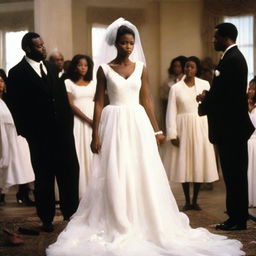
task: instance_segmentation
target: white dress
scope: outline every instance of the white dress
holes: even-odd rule
[[[94,155],[92,166],[92,174],[86,194],[81,201],[78,209],[65,229],[59,236],[56,243],[52,244],[46,251],[47,256],[191,256],[229,256],[244,255],[240,249],[242,245],[238,240],[229,240],[223,236],[215,235],[202,228],[192,229],[189,225],[189,218],[184,214],[179,212],[176,202],[170,189],[166,174],[159,155],[153,128],[144,109],[139,103],[139,95],[143,63],[137,61],[134,72],[126,79],[121,76],[106,64],[102,65],[107,81],[107,87],[110,104],[103,109],[100,124],[100,138],[102,145],[100,153]]]
[[[206,116],[200,117],[198,114],[198,104],[196,101],[196,96],[204,90],[209,90],[210,86],[206,80],[195,78],[195,86],[191,87],[188,87],[183,80],[173,85],[170,91],[169,96],[166,119],[167,141],[165,148],[166,151],[163,155],[163,160],[166,171],[170,181],[177,182],[212,182],[218,180],[218,175],[214,150],[213,145],[209,142],[208,135],[208,125]],[[180,143],[179,147],[173,146],[169,140],[179,137]]]
[[[0,98],[0,187],[3,191],[3,194],[7,192],[9,187],[16,184],[23,184],[31,182],[35,179],[30,159],[30,154],[27,142],[22,136],[18,136],[16,130],[13,119],[9,110],[4,101]]]
[[[90,148],[90,144],[92,139],[92,129],[88,123],[81,121],[81,119],[74,115],[74,134],[76,150],[78,158],[80,168],[79,187],[79,197],[81,198],[85,193],[89,177],[90,177],[90,167],[92,159],[92,153]],[[88,118],[93,119],[94,103],[93,99],[95,94],[96,86],[94,81],[92,81],[86,86],[79,86],[69,79],[66,79],[65,82],[66,89],[68,93],[72,94],[75,106],[79,108]]]
[[[248,141],[248,183],[249,201],[249,206],[256,207],[256,129]],[[256,128],[256,108],[254,108],[249,114],[252,122],[255,128]]]

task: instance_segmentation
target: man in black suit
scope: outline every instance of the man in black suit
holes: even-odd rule
[[[242,230],[247,228],[246,223],[248,216],[248,193],[247,170],[248,162],[247,141],[254,129],[249,119],[246,94],[247,82],[247,65],[243,55],[235,44],[238,32],[235,26],[230,23],[223,23],[215,26],[214,45],[216,51],[223,51],[224,53],[217,67],[216,68],[212,86],[209,92],[205,92],[197,96],[197,101],[200,102],[199,107],[199,115],[207,115],[209,127],[209,138],[212,143],[216,144],[219,152],[221,166],[226,187],[226,201],[227,213],[229,217],[225,222],[217,225],[215,229],[226,230]]]
[[[14,119],[18,133],[26,138],[30,149],[32,165],[35,173],[35,197],[37,213],[43,224],[42,229],[47,232],[53,231],[53,227],[52,223],[55,213],[54,181],[56,176],[59,189],[60,197],[60,205],[63,215],[66,220],[76,211],[78,204],[78,187],[79,167],[75,149],[73,134],[73,115],[68,102],[67,94],[64,87],[57,77],[57,69],[49,63],[45,62],[46,52],[43,41],[39,35],[30,31],[22,38],[22,48],[25,52],[26,56],[15,66],[10,70],[7,83],[7,103],[10,109]]]

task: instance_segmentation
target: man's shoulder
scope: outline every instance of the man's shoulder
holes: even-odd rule
[[[230,49],[224,57],[224,59],[228,60],[231,59],[235,60],[240,59],[244,59],[244,57],[242,53],[238,48],[239,47],[234,47]]]
[[[10,74],[22,71],[24,68],[25,63],[25,59],[23,57],[23,59],[9,70],[8,74],[10,75]]]

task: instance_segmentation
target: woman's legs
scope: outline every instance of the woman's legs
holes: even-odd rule
[[[189,182],[184,182],[186,183],[182,183],[182,186],[185,197],[185,201],[186,201],[184,208],[183,206],[183,211],[186,211],[192,209],[191,202],[190,204],[190,199],[189,186],[190,186]]]
[[[198,196],[200,189],[201,183],[193,183],[193,195],[192,204],[192,208],[195,210],[201,210],[200,206],[197,203]]]
[[[30,186],[29,188],[29,183],[25,183],[27,184],[20,184],[18,187],[18,192],[16,194],[16,198],[18,203],[27,205],[28,206],[33,206],[36,204],[29,198]]]

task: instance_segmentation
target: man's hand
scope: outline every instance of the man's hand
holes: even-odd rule
[[[204,90],[202,93],[196,96],[196,101],[199,102],[199,103],[204,101],[205,97],[208,92],[207,90]]]
[[[173,145],[177,147],[179,147],[180,142],[178,137],[175,139],[171,139],[172,146]]]

